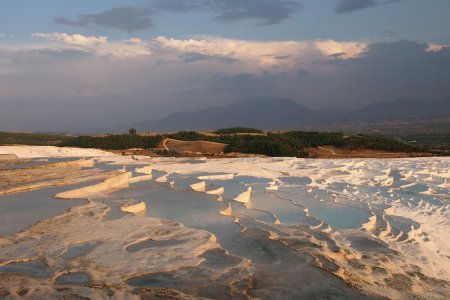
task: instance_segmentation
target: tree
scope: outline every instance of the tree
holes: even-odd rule
[[[129,135],[136,135],[137,131],[135,128],[131,128],[130,130],[129,128]]]

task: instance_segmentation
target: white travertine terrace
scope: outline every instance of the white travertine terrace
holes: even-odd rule
[[[215,236],[205,231],[190,229],[176,223],[152,218],[145,218],[129,215],[120,219],[107,221],[103,219],[109,209],[107,205],[94,202],[73,208],[62,215],[37,223],[21,233],[0,239],[0,258],[1,256],[0,268],[11,264],[36,260],[43,260],[46,266],[57,271],[48,278],[34,278],[19,274],[8,277],[0,273],[0,287],[7,282],[8,290],[19,290],[24,286],[29,289],[28,294],[33,299],[45,299],[54,298],[58,293],[52,283],[58,276],[69,273],[82,272],[88,274],[91,282],[103,282],[97,289],[90,289],[81,285],[74,285],[70,287],[71,294],[86,294],[93,299],[102,299],[106,298],[110,289],[114,289],[116,298],[123,299],[139,299],[139,297],[131,293],[132,288],[122,283],[133,276],[150,272],[165,272],[185,268],[194,268],[204,260],[199,256],[207,250],[219,248]],[[157,241],[171,239],[184,241],[179,245],[162,251],[158,248],[148,248],[142,251],[130,252],[125,249],[130,246],[149,239]],[[68,262],[62,258],[73,247],[86,244],[96,245],[94,249],[83,255]]]
[[[67,147],[65,148],[61,148],[50,146],[2,146],[0,149],[0,154],[10,154],[12,153],[16,155],[20,158],[50,157],[100,157],[111,156],[112,153],[100,150],[94,149],[89,149],[71,148]]]
[[[153,168],[151,167],[153,166],[145,166],[147,167],[137,168],[134,170],[138,173],[139,173],[147,175],[152,175]]]
[[[55,178],[70,170],[75,173],[91,172],[97,161],[118,165],[140,165],[134,172],[144,174],[133,177],[131,172],[120,173],[116,171],[101,183],[58,194],[61,198],[89,198],[93,201],[50,219],[44,220],[17,234],[0,238],[0,282],[9,279],[7,291],[18,290],[21,285],[31,286],[30,295],[45,297],[55,293],[54,279],[68,272],[85,272],[93,282],[100,281],[109,286],[118,285],[114,289],[118,298],[132,298],[131,288],[124,281],[144,274],[197,268],[204,260],[201,256],[205,251],[220,248],[215,236],[205,231],[189,229],[177,223],[148,217],[141,214],[149,203],[153,206],[153,202],[121,200],[120,210],[130,213],[117,219],[106,219],[111,208],[107,204],[107,196],[119,189],[127,190],[131,183],[152,179],[152,170],[166,173],[151,183],[164,188],[165,193],[190,193],[194,200],[209,200],[216,205],[212,216],[204,216],[205,222],[210,219],[232,217],[240,228],[236,240],[242,241],[254,235],[263,240],[267,239],[274,243],[268,251],[272,255],[280,244],[288,250],[311,258],[311,263],[370,295],[395,299],[417,298],[446,299],[450,298],[450,201],[449,196],[450,158],[312,160],[289,158],[249,158],[209,160],[201,164],[185,164],[182,159],[152,158],[139,157],[139,163],[130,158],[102,152],[95,160],[82,160],[34,169],[3,170],[5,180],[13,174],[21,174],[21,180],[33,172],[38,176],[44,176],[44,170]],[[33,261],[38,258],[55,271],[50,279],[37,279],[22,275],[6,276],[1,271],[3,267],[20,262]],[[23,146],[18,151],[20,157],[65,157],[89,157],[90,150],[68,150],[61,153],[58,148],[37,149]],[[71,247],[85,243],[98,245],[95,249],[71,262],[64,261],[62,257]],[[105,289],[92,289],[82,285],[73,285],[72,291],[94,299],[106,297]],[[270,179],[267,184],[247,184],[232,180],[236,175]],[[173,241],[181,243],[169,248],[145,247],[135,252],[127,251],[134,245],[157,245],[159,241]],[[353,227],[336,228],[333,222],[352,220],[360,211],[365,217]],[[254,250],[249,248],[240,258],[239,270],[247,274],[253,272],[244,257]],[[223,180],[225,187],[209,184],[208,180]],[[11,147],[0,148],[0,153],[11,153]],[[276,264],[272,264],[265,275],[270,276]],[[243,192],[236,197],[233,190],[235,186]],[[184,182],[195,183],[190,185],[191,189],[202,193],[193,193]],[[170,189],[165,188],[169,179],[173,180]],[[148,194],[145,199],[151,199],[154,195]],[[141,189],[148,183],[139,183]],[[0,290],[7,285],[0,283]],[[251,262],[257,267],[258,260]]]
[[[146,211],[146,206],[145,202],[139,201],[140,202],[135,203],[137,202],[126,203],[120,207],[121,211],[133,214],[137,214],[142,213]]]
[[[248,208],[252,207],[251,206],[251,198],[252,186],[248,187],[246,191],[238,195],[234,200],[238,202],[242,203]]]
[[[81,159],[77,160],[64,162],[60,162],[46,165],[42,166],[43,168],[58,167],[74,166],[88,168],[92,168],[94,165],[94,160],[92,159]]]
[[[0,161],[13,160],[15,160],[19,157],[15,154],[0,154]]]
[[[190,187],[192,190],[199,192],[205,192],[206,188],[206,183],[203,181],[193,184],[191,184]]]
[[[270,185],[266,187],[266,190],[271,190],[273,191],[278,190],[278,184],[274,181],[273,181],[268,184]]]
[[[200,180],[230,180],[234,178],[234,174],[220,174],[216,175],[212,174],[214,175],[208,175],[198,176],[197,178]]]
[[[139,182],[151,180],[153,177],[153,175],[142,175],[140,176],[135,176],[129,179],[129,182],[130,184]]]
[[[220,187],[218,188],[206,191],[207,194],[214,195],[219,195],[217,196],[223,195],[224,191],[224,187]]]
[[[94,167],[94,159],[78,159],[76,160],[59,162],[55,163],[39,165],[17,169],[8,169],[0,171],[0,195],[12,194],[21,192],[25,192],[50,187],[81,183],[101,179],[103,180],[114,176],[119,173],[112,171],[106,172]]]
[[[169,174],[168,174],[161,176],[156,179],[155,181],[159,183],[164,183],[168,181],[168,180],[167,178]]]
[[[153,177],[152,173],[153,169],[152,166],[145,166],[147,167],[137,168],[136,167],[135,172],[142,174],[146,174],[145,175],[135,176],[131,178],[130,177],[129,183],[135,183],[143,181],[151,180]]]
[[[221,215],[226,216],[232,216],[232,208],[230,203],[228,201],[227,204],[227,208],[219,212]]]
[[[118,175],[114,177],[107,179],[103,182],[98,184],[77,189],[70,191],[59,193],[55,195],[55,198],[62,199],[90,199],[94,197],[100,197],[115,190],[128,187],[131,176],[131,172],[126,172]]]

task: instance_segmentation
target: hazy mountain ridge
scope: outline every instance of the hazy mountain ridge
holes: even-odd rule
[[[370,104],[362,108],[357,110],[351,115],[351,119],[358,120],[364,120],[368,121],[379,120],[397,119],[416,118],[445,117],[450,115],[450,98],[448,99],[443,99],[439,101],[431,102],[425,102],[407,99],[402,99],[386,102],[378,102]]]
[[[138,123],[131,126],[141,131],[165,131],[213,129],[236,126],[244,126],[269,130],[295,129],[304,126],[341,122],[379,121],[388,120],[401,120],[415,118],[422,118],[445,117],[450,116],[450,99],[445,99],[433,102],[424,102],[413,100],[403,99],[385,102],[376,102],[359,109],[352,110],[320,112],[312,110],[290,99],[274,99],[250,98],[236,101],[224,106],[216,106],[193,112],[180,112],[168,115],[162,119]]]

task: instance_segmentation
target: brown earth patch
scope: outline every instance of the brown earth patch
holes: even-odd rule
[[[424,157],[431,156],[431,153],[413,152],[393,152],[380,150],[366,149],[356,149],[352,150],[330,146],[324,146],[320,147],[314,148],[309,148],[305,149],[309,154],[311,158],[394,158],[417,157]]]
[[[211,142],[203,141],[183,141],[172,139],[166,139],[159,143],[157,148],[163,150],[182,152],[198,153],[211,154],[219,154],[223,153],[227,145],[222,143]]]

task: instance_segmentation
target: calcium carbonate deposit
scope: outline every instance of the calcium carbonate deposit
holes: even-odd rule
[[[124,157],[97,150],[48,147],[13,146],[0,148],[0,246],[0,299],[105,299],[340,299],[450,299],[450,158],[378,159],[355,159],[323,160],[284,158],[195,159],[191,160],[170,158]]]

